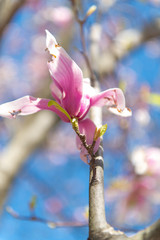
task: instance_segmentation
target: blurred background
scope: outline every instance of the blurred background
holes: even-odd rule
[[[77,1],[77,3],[82,19],[91,5],[95,4],[98,8],[88,19],[85,26],[87,49],[101,85],[102,90],[113,87],[120,87],[125,93],[127,106],[132,109],[133,115],[130,119],[111,115],[104,107],[103,116],[103,122],[108,124],[108,129],[104,136],[105,182],[106,215],[109,223],[130,235],[159,219],[160,201],[160,62],[160,0],[101,0],[89,1]],[[51,229],[45,224],[29,221],[17,220],[7,213],[6,207],[10,206],[22,216],[30,216],[30,203],[33,196],[37,197],[35,212],[37,216],[54,221],[62,221],[87,222],[86,211],[88,204],[89,166],[82,162],[75,144],[75,135],[70,125],[62,122],[53,113],[45,111],[26,117],[19,117],[13,120],[0,118],[0,240],[10,240],[13,235],[16,240],[37,239],[41,240],[49,238],[58,240],[63,239],[70,240],[87,238],[88,228],[59,228]],[[81,48],[79,26],[75,21],[70,1],[38,0],[0,0],[0,104],[14,100],[25,95],[31,95],[37,97],[51,97],[49,86],[51,82],[47,67],[48,55],[45,51],[45,29],[48,29],[82,69],[85,77],[89,76],[84,59],[80,53]]]

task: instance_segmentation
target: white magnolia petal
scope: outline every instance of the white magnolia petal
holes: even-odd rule
[[[118,115],[124,117],[128,117],[132,116],[132,112],[131,109],[127,108],[127,107],[123,109],[125,110],[120,110],[115,107],[109,107],[108,110],[112,113],[116,115]]]

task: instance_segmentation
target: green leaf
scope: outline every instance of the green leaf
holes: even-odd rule
[[[34,195],[34,197],[33,195],[29,204],[30,208],[30,210],[33,210],[35,208],[37,201],[37,196]]]
[[[152,93],[150,93],[148,99],[148,103],[153,105],[160,106],[160,94]]]
[[[98,129],[96,128],[94,136],[94,140],[96,141],[99,137],[103,136],[107,129],[107,124],[103,125],[102,124],[101,128]]]
[[[127,85],[125,81],[124,80],[120,80],[119,83],[119,87],[124,93],[126,91],[126,87]]]
[[[72,120],[70,116],[66,110],[59,105],[56,101],[52,100],[51,99],[48,103],[48,107],[51,107],[53,105],[60,111],[66,115],[66,116],[70,121],[71,123]]]
[[[107,129],[107,124],[103,125],[102,126],[100,129],[100,136],[103,136]]]

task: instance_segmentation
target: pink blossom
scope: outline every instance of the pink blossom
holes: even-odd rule
[[[53,19],[51,19],[57,26],[61,27],[65,27],[67,26],[72,22],[73,16],[71,9],[70,9],[67,7],[62,6],[60,7],[54,8],[52,11],[51,18]]]
[[[52,78],[51,90],[53,97],[56,101],[69,115],[71,119],[76,118],[79,123],[80,130],[85,131],[86,135],[89,133],[87,143],[90,144],[91,142],[90,133],[95,127],[91,120],[84,120],[84,122],[81,122],[85,117],[89,110],[93,106],[98,106],[100,107],[105,106],[111,111],[116,114],[124,116],[130,116],[132,112],[125,107],[125,99],[122,91],[118,88],[112,88],[97,94],[94,89],[91,87],[89,79],[83,79],[83,75],[81,70],[78,66],[69,56],[63,48],[59,45],[54,37],[50,32],[46,31],[47,35],[46,41],[46,45],[49,52],[52,57],[51,61],[48,62],[48,66],[50,74]],[[0,105],[0,116],[11,118],[14,118],[18,115],[27,115],[35,113],[42,110],[49,110],[55,112],[62,120],[66,122],[70,122],[67,116],[53,105],[52,106],[48,106],[50,99],[36,98],[29,96],[25,96],[17,100]],[[94,136],[92,132],[92,142]]]
[[[65,6],[58,6],[56,7],[48,7],[41,11],[40,13],[40,17],[45,20],[50,21],[61,30],[64,29],[68,30],[67,29],[67,27],[70,27],[73,21],[73,13],[71,9]]]
[[[148,147],[142,146],[137,148],[133,151],[133,152],[131,156],[131,161],[134,167],[135,172],[139,175],[144,175],[144,174],[156,176],[160,176],[160,149],[155,147]]]
[[[134,221],[136,221],[140,223],[145,222],[147,222],[150,216],[151,212],[151,205],[149,200],[149,196],[154,192],[154,189],[149,187],[149,185],[147,185],[147,181],[150,185],[149,179],[145,179],[141,178],[143,179],[134,179],[130,184],[130,190],[127,192],[125,197],[120,203],[117,210],[119,209],[120,216],[119,219],[120,222],[124,222],[124,220],[128,223],[130,223]]]
[[[48,212],[49,212],[53,214],[59,213],[62,209],[63,208],[63,204],[61,200],[57,197],[52,197],[48,198],[45,202],[45,206]]]
[[[148,166],[148,171],[150,174],[154,174],[160,176],[160,148],[152,147],[151,147],[147,149],[146,154],[147,155],[146,158]]]
[[[160,0],[150,0],[151,3],[158,7],[160,4]]]
[[[157,179],[154,178],[150,176],[133,176],[127,177],[129,176],[124,176],[112,182],[112,185],[106,190],[107,201],[112,201],[110,202],[116,201],[116,205],[114,210],[112,214],[116,216],[116,222],[119,223],[124,223],[131,224],[134,222],[138,223],[147,222],[149,219],[153,209],[153,207],[152,203],[155,204],[159,204],[160,195],[159,192],[159,187]],[[117,212],[119,213],[117,218]]]

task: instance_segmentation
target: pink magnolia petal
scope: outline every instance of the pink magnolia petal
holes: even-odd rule
[[[60,105],[64,96],[63,91],[59,85],[59,84],[55,82],[51,82],[53,83],[50,85],[50,87],[52,94],[53,97]]]
[[[100,107],[106,105],[108,107],[116,107],[119,111],[123,111],[125,107],[125,100],[124,95],[121,89],[117,88],[112,88],[114,89],[109,89],[105,91],[101,92],[96,95],[94,95],[91,99],[91,106],[98,106]]]
[[[109,107],[108,110],[112,113],[116,115],[118,115],[124,117],[128,117],[132,116],[132,112],[131,109],[127,108],[123,108],[125,109],[123,111],[119,110],[115,107]]]
[[[49,107],[48,108],[48,103],[50,100],[51,99],[47,99],[35,98],[31,96],[25,96],[23,97],[18,99],[14,101],[8,102],[0,105],[0,116],[10,118],[16,118],[16,116],[20,115],[24,116],[25,115],[29,115],[37,112],[43,110],[49,110],[55,112],[63,121],[68,122],[69,122],[69,119],[61,112],[53,106]]]
[[[79,120],[83,119],[86,115],[88,112],[90,108],[90,100],[93,95],[95,95],[95,90],[90,84],[90,79],[88,78],[84,78],[83,81],[83,95],[81,101],[81,107],[77,117],[79,118]]]
[[[35,98],[29,96],[25,96],[25,97],[20,98],[14,101],[8,102],[0,105],[0,116],[6,117],[9,118],[16,118],[17,115],[26,115],[34,113],[39,111],[40,110],[34,103],[33,105],[33,101],[35,101]],[[38,99],[37,100],[38,102]]]
[[[46,45],[47,49],[52,56],[53,57],[52,60],[54,60],[61,55],[71,60],[72,61],[73,61],[67,53],[57,42],[54,36],[47,30],[45,30],[46,32]]]
[[[84,118],[88,112],[90,108],[90,98],[87,98],[86,96],[83,96],[82,100],[81,98],[81,105],[78,115],[75,117],[78,117],[79,120],[84,119]]]
[[[96,95],[95,87],[94,89],[91,85],[90,79],[88,78],[84,78],[83,81],[83,95],[85,95],[90,98],[95,95]]]
[[[91,120],[87,118],[88,119],[83,120],[79,122],[79,129],[81,134],[85,134],[86,137],[86,141],[88,145],[93,143],[94,135],[96,127],[96,125]],[[88,156],[89,158],[87,151],[82,144],[78,136],[77,135],[76,140],[77,148],[81,151],[80,156],[83,161],[88,164]],[[99,147],[100,142],[100,138],[98,138],[98,140],[96,142],[94,149],[94,153],[96,153]]]
[[[54,37],[47,31],[46,30],[47,36],[46,44],[49,51],[52,56],[52,61],[48,62],[49,71],[50,71],[53,81],[57,84],[58,83],[64,93],[64,97],[61,100],[61,104],[71,116],[76,116],[78,113],[80,108],[80,104],[82,96],[82,91],[83,81],[82,72],[80,68],[78,66],[69,56],[62,47],[59,46],[56,41]]]
[[[89,163],[88,160],[88,154],[86,149],[82,150],[84,151],[81,150],[80,155],[81,160],[87,164]]]
[[[58,48],[56,47],[58,44],[54,36],[47,30],[46,31],[46,46],[52,56],[53,55],[58,54]]]

